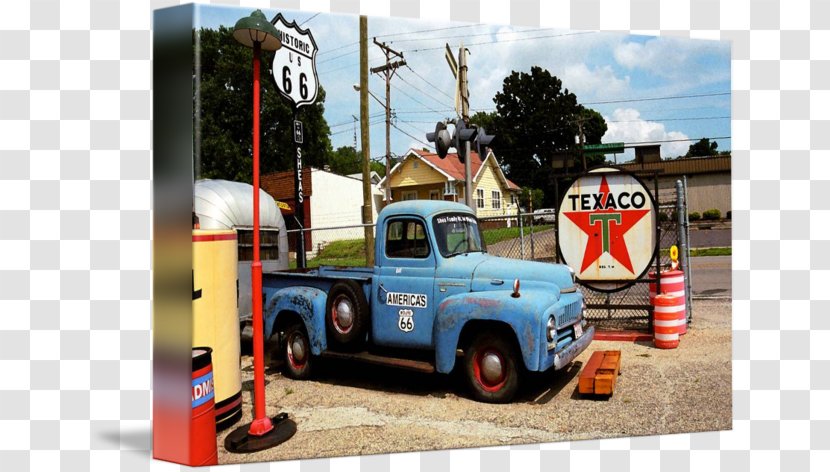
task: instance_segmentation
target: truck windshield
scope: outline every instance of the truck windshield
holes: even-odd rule
[[[444,214],[434,217],[433,222],[434,232],[436,237],[437,247],[442,256],[446,258],[462,254],[473,252],[485,252],[484,246],[476,218],[471,215],[460,213],[452,213],[448,214]]]

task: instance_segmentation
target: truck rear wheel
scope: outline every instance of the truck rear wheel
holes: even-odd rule
[[[284,361],[284,374],[288,377],[293,379],[304,380],[310,378],[312,371],[312,360],[311,347],[308,335],[304,326],[302,323],[294,323],[287,328],[285,332],[285,341],[282,349]]]
[[[474,398],[479,401],[491,403],[506,403],[511,401],[518,389],[520,371],[518,362],[519,358],[513,345],[502,336],[489,332],[483,332],[477,335],[465,352],[465,371]]]
[[[328,336],[328,340],[338,347],[352,350],[361,347],[365,339],[368,323],[369,311],[368,304],[360,287],[355,281],[340,281],[333,285],[328,295],[326,310],[326,325]]]

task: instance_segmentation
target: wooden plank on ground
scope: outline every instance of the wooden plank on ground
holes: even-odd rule
[[[616,384],[616,380],[619,374],[620,367],[621,351],[598,351],[593,353],[591,357],[580,375],[579,382],[579,394],[612,395]]]
[[[587,394],[594,393],[594,379],[596,375],[596,370],[600,365],[604,357],[603,351],[598,351],[593,353],[580,374],[579,381],[579,392],[582,394]]]

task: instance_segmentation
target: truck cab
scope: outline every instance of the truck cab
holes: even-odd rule
[[[488,254],[474,213],[467,206],[452,202],[415,200],[391,204],[380,212],[376,229],[375,266],[371,268],[343,268],[325,267],[300,274],[268,275],[263,285],[266,298],[266,327],[282,334],[288,374],[297,377],[298,356],[307,362],[320,355],[363,357],[402,366],[423,362],[439,373],[449,373],[463,354],[463,367],[475,399],[491,402],[507,402],[515,395],[523,372],[564,368],[593,340],[593,327],[587,327],[583,318],[584,302],[568,266],[495,257]]]

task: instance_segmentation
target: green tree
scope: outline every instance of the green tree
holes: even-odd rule
[[[216,30],[204,28],[194,31],[194,53],[198,58],[194,72],[196,133],[195,142],[197,165],[196,175],[200,178],[220,178],[251,183],[252,177],[252,116],[253,112],[252,81],[252,49],[241,45],[232,38],[232,28],[221,26]],[[270,70],[274,53],[263,51],[261,69],[260,163],[262,174],[292,169],[296,160],[296,147],[293,140],[293,109],[276,89]],[[321,86],[316,103],[300,107],[298,117],[304,126],[303,164],[320,167],[328,162],[331,152],[328,124],[323,116],[325,93]]]
[[[332,172],[342,175],[356,174],[362,172],[362,162],[363,156],[361,150],[355,151],[353,147],[347,146],[342,146],[332,152],[329,161],[330,168]],[[385,175],[385,164],[372,160],[370,162],[370,171],[374,171],[381,177]]]
[[[489,133],[497,135],[491,147],[499,158],[509,178],[520,185],[541,188],[549,187],[555,174],[551,164],[554,156],[569,152],[577,156],[579,127],[577,122],[582,121],[586,144],[599,144],[608,127],[600,114],[579,104],[576,95],[564,88],[561,80],[542,67],[532,66],[530,73],[514,71],[504,79],[502,90],[495,95],[496,112],[489,114],[476,114],[470,119],[475,123],[484,125]],[[548,192],[546,205],[552,204],[553,195]],[[581,161],[577,168],[581,171]]]
[[[362,155],[351,146],[341,146],[332,153],[329,162],[330,167],[332,172],[342,175],[348,175],[362,172]]]
[[[718,143],[715,141],[710,142],[709,138],[702,138],[697,142],[689,146],[689,150],[684,157],[700,157],[715,156],[719,155],[718,149]]]
[[[544,195],[543,189],[533,188],[525,186],[521,188],[521,192],[519,197],[520,205],[526,212],[532,212],[532,211],[543,207]]]

